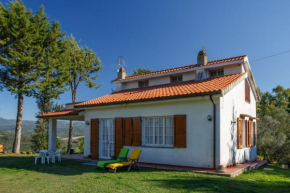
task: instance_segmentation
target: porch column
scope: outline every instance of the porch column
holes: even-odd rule
[[[57,140],[57,132],[56,134],[57,128],[57,119],[49,118],[49,124],[48,139],[49,137],[48,144],[48,150],[54,150],[54,151],[56,150]]]

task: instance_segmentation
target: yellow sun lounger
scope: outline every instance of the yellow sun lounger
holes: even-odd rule
[[[130,156],[128,161],[127,161],[116,163],[109,164],[105,167],[110,169],[110,171],[114,171],[116,174],[117,168],[128,167],[127,173],[128,172],[129,172],[132,166],[136,166],[138,169],[139,171],[140,169],[140,168],[137,163],[138,163],[139,157],[141,153],[141,150],[137,149],[133,149],[133,150]]]

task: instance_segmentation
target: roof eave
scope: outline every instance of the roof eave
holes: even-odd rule
[[[152,101],[165,100],[171,99],[184,98],[191,97],[204,96],[209,95],[222,94],[222,90],[219,90],[210,92],[197,93],[184,95],[180,95],[164,97],[155,98],[145,99],[136,100],[128,101],[116,102],[110,103],[96,104],[84,105],[78,106],[74,106],[74,108],[85,108],[96,107],[107,106],[123,104],[137,103],[144,102]]]
[[[58,117],[64,117],[71,116],[80,115],[78,114],[82,112],[85,110],[78,110],[78,112],[66,114],[52,115],[44,116],[46,115],[42,116],[38,116],[40,115],[36,116],[36,118],[43,118]]]

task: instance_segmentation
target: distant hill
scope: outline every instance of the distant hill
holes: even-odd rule
[[[10,133],[14,133],[15,131],[16,120],[14,119],[5,119],[0,117],[0,131]],[[36,121],[30,120],[23,120],[22,123],[22,135],[28,135],[28,136],[34,133],[34,130],[36,126]],[[57,124],[57,135],[62,138],[64,138],[68,137],[69,127],[69,121],[58,121]],[[84,122],[76,122],[75,120],[74,125],[74,136],[83,136],[84,134]]]

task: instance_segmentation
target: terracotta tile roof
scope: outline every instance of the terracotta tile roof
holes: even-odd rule
[[[116,79],[111,82],[113,82],[123,80],[131,79],[140,77],[149,76],[153,75],[166,73],[170,72],[174,72],[177,71],[190,69],[202,66],[203,65],[193,64],[191,65],[190,65],[179,67],[171,68],[163,70],[155,71],[149,72],[151,73],[146,73],[138,75],[130,75],[126,77],[123,79]],[[247,56],[245,55],[241,55],[243,56],[238,56],[229,58],[212,61],[209,61],[205,66],[213,65],[223,63],[236,61],[241,60],[245,57]]]
[[[43,113],[38,115],[37,117],[41,118],[46,117],[61,116],[76,115],[78,115],[78,113],[83,111],[84,110],[68,109],[63,109],[65,110],[51,112]]]
[[[202,81],[196,82],[192,80],[188,81],[159,85],[140,88],[124,90],[107,95],[97,98],[75,105],[76,108],[92,106],[98,106],[114,104],[122,103],[137,102],[152,100],[172,98],[181,97],[187,97],[191,96],[202,95],[210,93],[217,93],[223,90],[229,85],[241,77],[244,73],[236,74],[219,77],[211,78]]]

